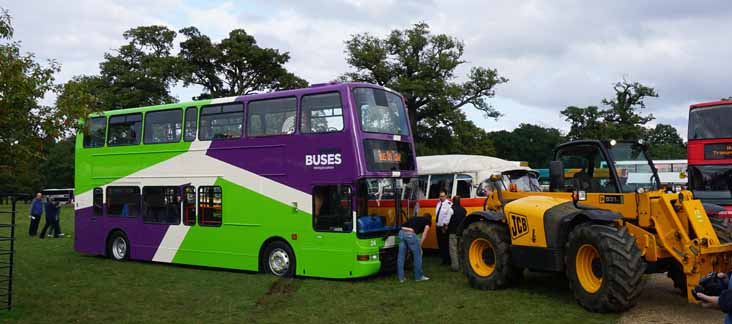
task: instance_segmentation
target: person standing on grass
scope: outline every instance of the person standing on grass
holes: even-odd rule
[[[47,231],[50,225],[54,234],[54,238],[59,238],[60,230],[58,227],[58,215],[60,211],[59,202],[56,201],[48,197],[45,208],[46,207],[45,211],[46,215],[46,221],[42,230],[40,234],[41,239],[45,238]]]
[[[403,225],[400,230],[398,235],[399,239],[397,266],[397,275],[400,283],[404,283],[405,279],[404,268],[407,248],[409,248],[413,257],[414,277],[416,281],[425,281],[430,279],[422,273],[422,251],[421,247],[429,231],[431,218],[428,214],[423,216],[414,216]],[[421,234],[421,238],[417,235]]]
[[[461,196],[454,196],[452,200],[452,204],[453,214],[452,214],[448,225],[449,241],[449,251],[451,263],[451,268],[454,272],[459,270],[458,249],[458,228],[460,223],[466,216],[467,211],[461,204]]]
[[[436,207],[435,216],[436,218],[435,223],[437,228],[436,233],[438,244],[438,246],[443,265],[449,265],[451,261],[449,251],[449,242],[448,225],[453,214],[452,203],[447,198],[447,194],[445,190],[441,190],[439,193],[439,201]]]
[[[29,236],[33,237],[37,235],[40,220],[43,213],[44,206],[42,193],[38,192],[32,201],[30,211],[30,217]]]

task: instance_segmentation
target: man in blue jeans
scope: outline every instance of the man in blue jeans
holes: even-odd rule
[[[431,219],[429,215],[420,216],[413,217],[402,226],[399,233],[399,246],[397,264],[397,274],[400,284],[405,281],[404,267],[406,254],[406,249],[409,248],[413,256],[414,262],[414,276],[416,281],[421,281],[430,280],[422,273],[422,251],[421,247],[426,237],[430,227]],[[422,234],[421,238],[417,235]]]

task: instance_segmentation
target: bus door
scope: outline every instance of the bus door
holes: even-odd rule
[[[303,252],[307,255],[299,260],[306,260],[302,267],[307,275],[326,276],[348,276],[351,266],[356,260],[353,253],[355,240],[354,233],[354,217],[351,200],[352,196],[352,186],[343,184],[325,184],[313,186],[312,203],[312,221],[313,231],[308,231],[309,238],[303,242]]]

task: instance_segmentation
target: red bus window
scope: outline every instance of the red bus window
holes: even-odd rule
[[[220,186],[200,186],[198,189],[198,205],[199,225],[204,226],[220,226],[222,222],[222,191]]]
[[[183,188],[184,193],[183,200],[183,224],[189,226],[195,225],[196,221],[196,203],[195,188],[192,186],[187,186]]]

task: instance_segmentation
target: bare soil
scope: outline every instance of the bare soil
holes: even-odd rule
[[[619,322],[620,324],[641,323],[672,323],[676,324],[691,323],[695,324],[710,323],[723,323],[723,318],[724,314],[718,309],[706,309],[697,304],[688,303],[685,297],[681,294],[679,290],[673,287],[673,282],[663,274],[655,274],[647,276],[646,286],[636,307],[624,313]]]

